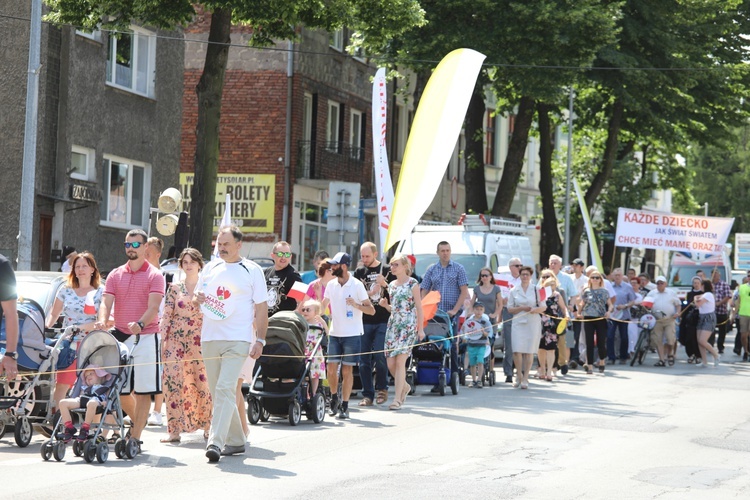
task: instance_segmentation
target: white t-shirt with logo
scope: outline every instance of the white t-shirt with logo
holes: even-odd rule
[[[204,314],[202,333],[202,341],[241,341],[252,342],[254,338],[254,319],[255,305],[261,302],[267,302],[267,293],[265,277],[259,265],[247,259],[234,263],[227,263],[220,259],[214,259],[205,266],[200,275],[195,292],[202,291],[206,296],[206,302],[200,306]]]
[[[355,301],[361,304],[369,300],[369,296],[362,282],[356,279],[350,274],[348,281],[342,286],[337,279],[332,280],[326,287],[325,291],[324,298],[329,300],[331,304],[331,309],[332,323],[330,335],[336,337],[346,337],[361,336],[363,333],[363,326],[362,319],[363,313],[359,308],[347,306],[346,301],[347,297],[352,297]],[[352,317],[347,317],[347,310],[352,311]]]

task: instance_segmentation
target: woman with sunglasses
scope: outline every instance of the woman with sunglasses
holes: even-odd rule
[[[317,269],[317,274],[318,278],[310,283],[307,290],[307,296],[314,300],[321,302],[323,301],[325,290],[329,282],[335,278],[332,272],[332,265],[330,262],[330,258],[325,258],[320,264]],[[327,311],[321,311],[324,315],[330,313],[330,305]]]
[[[577,317],[585,319],[583,324],[586,341],[586,354],[587,362],[584,368],[587,374],[593,374],[594,352],[594,345],[598,348],[599,362],[598,369],[603,374],[607,355],[606,348],[606,337],[608,328],[607,319],[614,306],[610,303],[610,295],[605,287],[602,275],[597,271],[592,271],[589,276],[588,284],[583,290],[579,297],[579,303]]]
[[[707,366],[707,351],[712,355],[714,367],[719,364],[720,356],[718,350],[710,344],[708,340],[713,333],[716,325],[716,316],[715,312],[716,306],[712,283],[710,280],[704,279],[702,283],[703,294],[695,297],[694,303],[699,312],[699,316],[697,326],[697,339],[702,363],[695,364],[704,368]]]
[[[544,304],[546,308],[542,318],[542,334],[539,346],[538,354],[539,364],[539,371],[538,378],[552,382],[554,365],[556,360],[556,354],[558,347],[558,341],[557,326],[563,317],[567,317],[567,309],[561,293],[557,289],[559,286],[559,282],[553,271],[546,269],[541,272],[540,279],[540,287],[550,287],[553,293],[545,299]]]
[[[514,387],[528,388],[528,379],[532,364],[534,354],[538,351],[541,335],[541,315],[546,309],[546,304],[540,303],[538,289],[530,283],[533,272],[532,267],[524,266],[520,268],[520,286],[513,288],[509,294],[507,310],[513,315],[512,325],[513,339],[513,357],[517,372],[517,378]]]
[[[484,304],[485,312],[488,316],[493,326],[491,334],[491,343],[494,338],[501,315],[504,303],[501,288],[496,284],[491,268],[485,267],[480,270],[478,278],[476,282],[478,284],[473,289],[473,295],[471,301],[471,307],[465,310],[470,313],[473,309],[473,305],[478,301]],[[494,350],[490,344],[490,368],[494,371]]]

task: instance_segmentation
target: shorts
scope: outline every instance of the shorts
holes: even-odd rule
[[[361,346],[360,336],[343,337],[329,336],[329,341],[327,362],[336,363],[353,366],[358,365]]]
[[[57,371],[57,376],[56,383],[59,384],[69,385],[71,386],[75,384],[77,380],[77,360],[74,360],[72,364],[66,368]]]
[[[663,337],[666,337],[666,345],[674,345],[676,342],[676,326],[674,318],[670,316],[669,317],[658,319],[651,333],[651,343],[654,345],[663,345]]]
[[[708,313],[706,314],[700,314],[699,317],[696,329],[698,331],[706,331],[713,332],[715,328],[716,324],[716,317],[715,313]]]
[[[750,332],[750,316],[741,316],[740,314],[739,319],[739,329],[741,333]]]
[[[160,394],[162,390],[161,342],[160,334],[141,334],[138,345],[134,347],[136,335],[129,335],[125,339],[123,332],[115,331],[114,336],[122,342],[127,346],[132,358],[132,366],[128,377],[123,386],[121,394],[128,394],[132,393],[145,395]]]
[[[486,350],[486,345],[468,345],[467,350],[469,358],[469,366],[483,364],[485,356]]]
[[[94,396],[82,395],[78,398],[79,400],[79,408],[86,408],[89,401],[93,399],[97,401],[99,406],[103,405],[105,401],[105,396]]]

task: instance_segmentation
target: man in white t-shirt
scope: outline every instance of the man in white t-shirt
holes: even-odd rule
[[[220,258],[213,260],[204,267],[197,284],[194,302],[199,304],[204,315],[201,337],[202,352],[213,405],[213,414],[207,446],[206,455],[210,462],[218,462],[222,455],[244,454],[246,437],[243,431],[235,397],[237,381],[249,350],[251,359],[260,358],[265,341],[268,323],[267,289],[262,268],[253,262],[240,256],[243,235],[236,225],[220,229],[216,243]]]
[[[649,304],[652,313],[657,319],[656,324],[651,333],[651,342],[655,345],[659,357],[659,361],[656,366],[665,366],[668,361],[671,367],[674,363],[673,349],[676,345],[676,320],[681,312],[681,303],[674,290],[667,288],[667,280],[665,276],[657,276],[656,281],[656,289],[649,292],[642,302]],[[666,339],[666,349],[665,344],[663,339]],[[666,355],[670,359],[665,359]]]
[[[321,310],[325,310],[330,303],[332,325],[330,330],[327,363],[327,377],[332,396],[330,413],[340,419],[349,419],[348,404],[353,385],[353,366],[357,365],[360,352],[360,338],[363,334],[362,314],[374,315],[375,310],[363,283],[351,275],[348,270],[351,263],[351,256],[344,252],[339,252],[330,261],[333,276],[337,277],[326,286]],[[339,404],[337,392],[339,382],[338,369],[341,363],[342,402]]]

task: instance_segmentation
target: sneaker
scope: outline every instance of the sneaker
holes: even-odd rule
[[[349,412],[348,408],[346,409],[341,408],[336,418],[340,420],[344,420],[349,419]]]
[[[719,365],[720,359],[720,354],[715,356],[714,357],[714,364],[713,362],[714,367],[717,367]]]
[[[221,451],[218,446],[214,445],[208,445],[205,455],[211,463],[215,463],[219,461],[221,455]]]
[[[562,375],[566,375],[567,374],[569,369],[568,365],[563,365],[560,369]]]
[[[163,418],[161,414],[162,413],[152,412],[149,415],[147,422],[147,425],[152,426],[163,426]]]
[[[334,416],[338,414],[340,403],[337,397],[336,398],[332,398],[330,403],[330,407],[329,411],[331,416]]]
[[[244,445],[237,446],[225,445],[221,452],[221,456],[229,456],[237,454],[244,454],[246,450]]]
[[[746,362],[748,361],[748,353],[744,353],[743,356],[742,360]]]
[[[68,442],[72,440],[74,438],[76,429],[73,427],[64,427],[62,432],[57,434],[57,439],[67,443]]]
[[[483,382],[481,383],[477,383],[475,386],[475,387],[480,389],[484,387],[484,383]]]
[[[79,434],[76,436],[76,440],[80,441],[84,441],[88,440],[89,436],[89,429],[81,427]]]
[[[369,397],[365,397],[359,402],[358,406],[364,407],[368,407],[373,406],[373,401]]]
[[[513,378],[510,376],[506,376],[505,381],[505,383],[511,383],[513,382]]]

